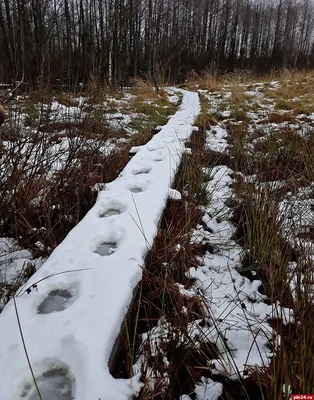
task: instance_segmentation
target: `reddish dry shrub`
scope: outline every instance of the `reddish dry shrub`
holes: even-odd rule
[[[30,137],[14,126],[2,132],[2,136],[6,142],[1,146],[0,197],[0,235],[15,238],[23,248],[29,248],[35,256],[47,256],[65,237],[68,233],[84,216],[93,205],[97,196],[98,186],[114,180],[128,162],[128,152],[131,145],[142,145],[150,139],[151,135],[143,132],[114,150],[108,151],[106,155],[103,149],[106,145],[106,139],[92,141],[87,138],[91,135],[77,136],[79,132],[72,124],[68,131],[62,135],[37,132],[32,132]],[[62,146],[63,141],[67,143],[66,147]]]
[[[279,113],[273,112],[268,115],[268,122],[277,124],[285,122],[290,122],[294,120],[294,116],[290,113]]]

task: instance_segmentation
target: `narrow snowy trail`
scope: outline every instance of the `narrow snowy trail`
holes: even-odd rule
[[[127,400],[139,386],[136,377],[132,381],[115,379],[109,374],[108,363],[112,348],[132,297],[134,288],[141,278],[145,254],[149,249],[157,232],[157,227],[184,150],[184,144],[194,129],[192,125],[200,110],[198,94],[182,90],[183,100],[179,110],[150,142],[140,148],[116,180],[109,184],[100,193],[95,205],[86,216],[70,233],[20,292],[16,299],[17,306],[27,350],[43,400]],[[13,301],[4,308],[0,318],[0,400],[39,400],[24,352]],[[24,290],[45,277],[29,294]],[[55,273],[63,273],[52,277]]]

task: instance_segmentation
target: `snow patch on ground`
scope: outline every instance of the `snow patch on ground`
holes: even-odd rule
[[[19,275],[25,264],[29,262],[32,258],[32,254],[27,250],[20,249],[16,241],[12,239],[6,238],[0,238],[0,283],[12,283]]]
[[[223,202],[232,195],[228,185],[232,180],[230,176],[231,170],[224,166],[218,166],[213,168],[207,190],[212,194],[212,201],[206,210],[206,225],[213,233],[206,233],[206,240],[215,244],[217,250],[212,254],[208,252],[201,265],[197,268],[193,267],[188,271],[188,277],[195,279],[195,288],[203,293],[207,306],[208,313],[207,317],[210,324],[205,335],[207,339],[216,344],[222,356],[218,359],[210,362],[216,365],[213,372],[219,373],[234,379],[245,376],[248,366],[260,365],[265,366],[269,365],[271,353],[267,346],[271,333],[271,328],[266,322],[274,313],[274,305],[269,305],[264,304],[265,297],[259,293],[258,289],[261,284],[259,280],[251,281],[240,274],[237,269],[240,265],[242,250],[232,239],[234,228],[228,221],[231,211]]]

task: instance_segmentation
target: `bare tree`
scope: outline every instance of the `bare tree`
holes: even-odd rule
[[[25,82],[34,87],[62,83],[74,88],[79,82],[86,84],[91,81],[100,84],[106,82],[114,84],[125,84],[132,76],[149,77],[157,82],[161,75],[164,79],[181,80],[192,70],[210,69],[221,72],[238,68],[248,68],[256,72],[266,72],[274,68],[308,68],[314,65],[314,5],[313,0],[34,0],[3,0],[0,4],[0,79],[6,82],[13,82],[21,71],[25,70]]]

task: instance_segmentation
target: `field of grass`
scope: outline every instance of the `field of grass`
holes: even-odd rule
[[[182,195],[182,201],[169,200],[153,247],[148,255],[142,281],[136,290],[136,296],[127,316],[121,335],[120,351],[116,354],[111,366],[113,375],[118,378],[129,378],[140,372],[143,385],[137,399],[290,399],[292,393],[310,394],[314,392],[314,345],[313,328],[314,272],[313,257],[314,187],[313,162],[314,102],[313,75],[293,73],[257,80],[244,76],[229,76],[225,78],[203,77],[186,85],[192,90],[199,90],[202,104],[202,112],[197,121],[200,130],[187,145],[190,150],[183,160],[177,176],[176,187]]]
[[[202,110],[195,124],[199,127],[188,143],[173,187],[182,197],[168,200],[154,243],[147,255],[142,279],[136,289],[110,362],[110,372],[116,378],[130,379],[139,375],[142,386],[135,399],[186,400],[216,399],[221,400],[289,400],[292,394],[314,394],[314,142],[314,77],[312,73],[286,72],[278,75],[256,78],[243,73],[219,77],[208,74],[191,76],[185,87],[199,93]],[[12,250],[23,249],[23,267],[11,282],[0,278],[0,309],[40,264],[82,218],[95,201],[99,189],[117,177],[128,160],[130,147],[148,142],[158,125],[164,124],[180,103],[180,96],[165,88],[156,92],[152,86],[137,80],[133,87],[118,93],[57,94],[35,93],[19,96],[8,105],[8,121],[0,130],[0,238],[9,238],[13,246],[0,242],[0,268],[6,259],[1,253],[11,252],[13,261],[19,259]]]
[[[95,202],[100,189],[117,177],[129,160],[130,147],[144,144],[152,138],[155,128],[166,123],[170,115],[174,114],[180,103],[180,97],[171,91],[160,90],[156,92],[152,86],[142,81],[135,81],[133,87],[117,92],[106,90],[75,94],[46,92],[26,93],[18,95],[6,105],[6,121],[0,131],[0,297],[0,311],[21,284],[41,265],[43,261],[83,217]]]

